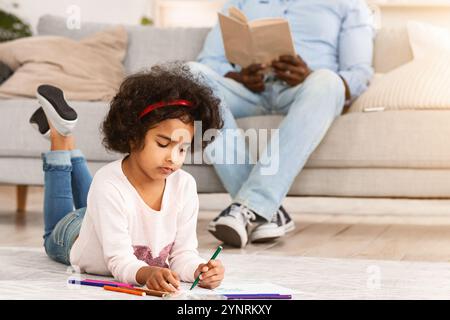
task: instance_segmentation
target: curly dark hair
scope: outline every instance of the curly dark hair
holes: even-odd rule
[[[108,150],[124,153],[129,153],[133,150],[141,150],[144,146],[144,142],[147,131],[165,119],[179,119],[185,123],[196,121],[202,121],[202,134],[209,129],[221,129],[223,125],[219,110],[220,101],[213,93],[210,87],[203,83],[202,78],[191,73],[187,65],[177,62],[153,66],[150,70],[129,76],[122,83],[118,92],[112,100],[110,105],[110,109],[102,125],[101,130],[104,135],[103,144]],[[168,106],[156,109],[140,119],[139,114],[150,104],[162,101],[171,101],[181,99],[190,101],[193,105],[192,107],[180,106]],[[204,148],[208,142],[203,142]]]

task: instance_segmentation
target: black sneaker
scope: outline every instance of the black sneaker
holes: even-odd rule
[[[259,243],[271,241],[283,236],[287,233],[295,229],[295,225],[293,221],[289,215],[283,207],[284,206],[280,206],[276,213],[273,217],[271,221],[259,225],[254,229],[250,235],[250,241],[254,243]]]
[[[13,73],[14,71],[7,65],[1,61],[0,62],[0,84],[1,84],[7,80]]]
[[[47,119],[60,134],[66,136],[71,134],[77,122],[78,116],[74,109],[69,106],[66,101],[62,90],[56,87],[49,85],[42,85],[38,87],[36,95]]]
[[[50,128],[45,114],[42,107],[39,107],[32,115],[29,120],[30,124],[42,135],[49,140],[50,136]]]
[[[248,228],[253,222],[257,221],[257,216],[253,211],[242,205],[237,203],[233,203],[219,214],[208,226],[208,231],[214,235],[218,239],[232,246],[242,248],[248,243]]]

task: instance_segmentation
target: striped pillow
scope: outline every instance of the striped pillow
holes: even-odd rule
[[[437,53],[420,59],[416,59],[397,68],[375,79],[368,88],[352,105],[349,111],[354,112],[383,111],[381,110],[432,109],[450,109],[450,53]]]

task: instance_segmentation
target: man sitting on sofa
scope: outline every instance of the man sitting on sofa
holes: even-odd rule
[[[289,21],[297,56],[280,56],[278,60],[272,62],[273,76],[265,77],[262,72],[266,66],[256,64],[243,68],[230,64],[225,57],[220,28],[217,24],[209,33],[197,62],[189,63],[192,72],[201,74],[221,100],[224,130],[205,151],[210,157],[220,149],[226,154],[236,156],[243,152],[247,154],[248,150],[240,150],[235,140],[231,140],[225,132],[232,129],[239,139],[245,139],[243,133],[237,130],[236,118],[277,113],[285,116],[279,127],[278,142],[272,138],[265,150],[278,149],[277,155],[264,152],[256,163],[248,161],[242,164],[232,164],[212,161],[218,175],[234,201],[210,223],[208,229],[219,240],[236,247],[244,247],[248,241],[263,242],[279,238],[294,228],[293,221],[281,205],[294,180],[324,136],[335,118],[341,114],[344,105],[362,93],[366,88],[373,73],[371,66],[373,42],[373,33],[371,12],[363,0],[229,0],[221,11],[226,15],[230,6],[238,7],[250,20],[271,17],[283,17]],[[264,174],[264,167],[276,161],[277,170],[269,174]]]

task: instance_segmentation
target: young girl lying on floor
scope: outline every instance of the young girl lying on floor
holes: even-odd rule
[[[149,289],[173,292],[179,287],[179,281],[193,282],[199,273],[203,272],[199,285],[206,288],[214,288],[219,286],[224,276],[224,268],[219,260],[205,262],[197,253],[196,225],[199,206],[195,180],[186,172],[180,169],[194,134],[194,121],[202,121],[203,132],[208,129],[220,129],[222,125],[219,112],[219,100],[214,97],[212,91],[191,74],[187,68],[179,65],[153,67],[149,72],[132,75],[123,82],[117,94],[112,100],[109,112],[103,123],[104,145],[110,150],[126,154],[124,158],[113,162],[100,169],[92,180],[83,154],[76,148],[72,132],[77,121],[77,114],[64,100],[63,91],[48,85],[39,86],[37,94],[41,107],[33,115],[29,121],[51,140],[51,151],[42,154],[45,184],[44,220],[45,224],[44,246],[49,257],[59,262],[72,266],[82,272],[105,275],[112,274],[117,280],[131,284],[147,285]]]

